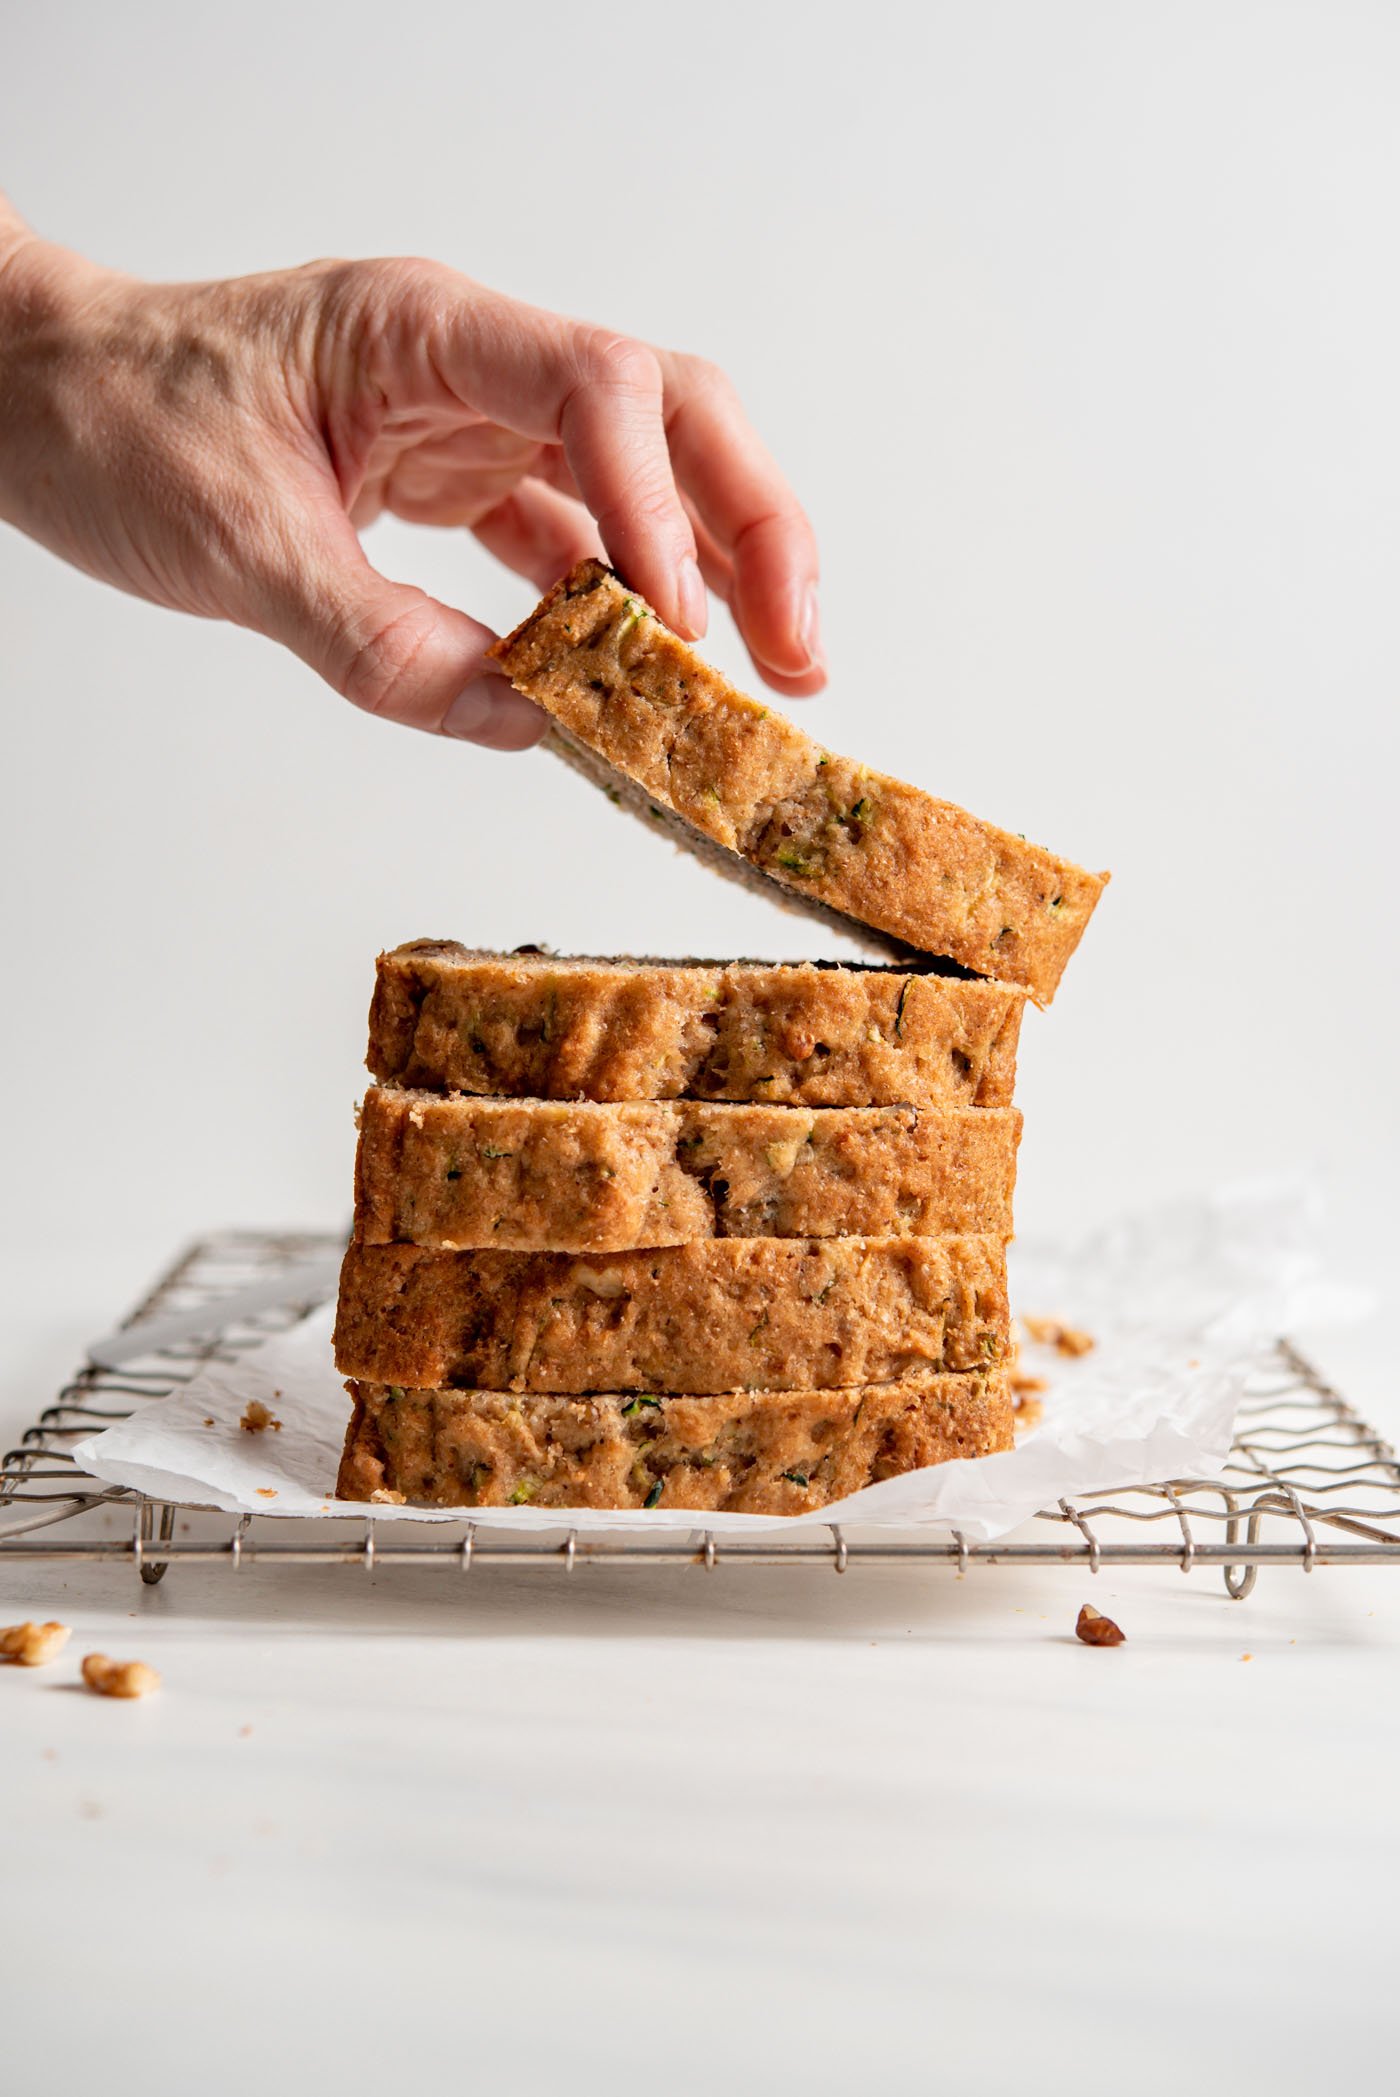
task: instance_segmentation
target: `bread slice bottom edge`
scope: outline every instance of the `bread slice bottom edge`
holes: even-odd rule
[[[786,1516],[818,1510],[872,1483],[951,1460],[980,1457],[1012,1448],[1014,1409],[1008,1374],[996,1369],[836,1390],[742,1391],[703,1396],[623,1393],[582,1396],[407,1388],[352,1380],[346,1384],[354,1405],[335,1488],[339,1499],[441,1508],[523,1505],[562,1510],[676,1508]]]

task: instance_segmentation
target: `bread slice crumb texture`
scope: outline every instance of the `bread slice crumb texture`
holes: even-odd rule
[[[479,953],[450,940],[418,940],[380,955],[370,1019],[367,1067],[382,1082],[483,1095],[607,1101],[688,1099],[817,1105],[1005,1106],[1011,1104],[1025,992],[1012,987],[914,968],[559,957],[535,948],[514,954]]]
[[[789,1516],[820,1509],[870,1484],[948,1460],[984,1456],[1013,1446],[1012,1407],[1004,1372],[993,1370],[852,1389],[683,1396],[613,1392],[585,1397],[420,1389],[353,1381],[348,1387],[355,1405],[335,1490],[343,1500],[397,1500],[424,1507],[675,1508]]]
[[[673,1247],[581,1257],[553,1252],[439,1251],[410,1246],[350,1244],[343,1264],[335,1332],[336,1361],[344,1376],[421,1388],[475,1388],[545,1392],[839,1388],[997,1366],[1010,1353],[1004,1239],[996,1234],[944,1237],[704,1240]]]
[[[365,1244],[405,1243],[446,1250],[481,1248],[597,1252],[677,1245],[711,1237],[786,1238],[1009,1232],[1020,1119],[1017,1109],[813,1108],[680,1102],[574,1103],[483,1099],[372,1087],[362,1106],[356,1169],[355,1236]]]
[[[593,561],[580,563],[493,652],[516,687],[547,710],[567,738],[695,832],[815,906],[831,909],[898,942],[1027,989],[1038,1002],[1048,1004],[1109,877],[1088,872],[951,804],[821,747],[781,714],[745,695],[709,666],[606,568]]]

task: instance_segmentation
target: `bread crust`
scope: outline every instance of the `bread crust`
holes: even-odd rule
[[[740,692],[664,626],[644,601],[597,561],[584,561],[554,587],[526,620],[492,650],[516,687],[547,710],[565,736],[708,841],[741,858],[794,894],[925,952],[946,956],[982,975],[1022,985],[1047,1005],[1109,877],[1082,869],[957,807],[822,748],[783,715]]]
[[[355,1235],[364,1244],[406,1243],[446,1250],[489,1248],[590,1253],[676,1245],[702,1239],[1009,1232],[1020,1114],[1011,1109],[803,1108],[685,1102],[573,1103],[482,1099],[372,1086],[362,1106],[356,1165]]]
[[[420,940],[379,955],[366,1063],[380,1082],[497,1096],[614,1101],[689,1098],[818,1106],[1005,1106],[1011,1103],[1025,994],[1015,988],[919,970],[792,964],[592,960],[530,952],[482,955],[451,941]]]
[[[341,1273],[334,1351],[342,1373],[359,1380],[417,1387],[571,1392],[648,1390],[682,1394],[734,1389],[841,1388],[993,1366],[1007,1355],[1009,1336],[1004,1240],[991,1234],[931,1238],[715,1239],[666,1248],[585,1256],[543,1252],[445,1252],[400,1245],[349,1245]]]
[[[350,1382],[353,1412],[335,1490],[340,1498],[362,1501],[389,1494],[417,1506],[470,1508],[516,1504],[581,1509],[668,1507],[787,1516],[819,1509],[874,1482],[951,1459],[982,1456],[1012,1447],[1012,1403],[1004,1371],[849,1389],[639,1398],[618,1392],[587,1397],[414,1389]]]

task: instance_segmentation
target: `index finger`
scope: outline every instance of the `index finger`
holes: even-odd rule
[[[666,386],[666,425],[675,472],[710,534],[733,568],[731,606],[754,660],[788,691],[811,692],[826,682],[817,596],[819,566],[815,537],[808,519],[777,464],[749,422],[727,377],[715,366],[694,358],[662,351],[659,356]]]
[[[643,344],[485,290],[453,273],[424,264],[385,332],[397,345],[379,378],[393,397],[444,394],[527,437],[561,445],[582,499],[596,520],[609,558],[677,633],[697,639],[706,629],[706,600],[691,526],[677,490],[666,439],[663,378],[656,354]]]

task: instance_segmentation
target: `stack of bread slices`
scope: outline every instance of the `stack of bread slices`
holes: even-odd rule
[[[343,1497],[445,1507],[676,1508],[786,1515],[822,1508],[881,1478],[1011,1446],[1013,1413],[1005,1265],[1021,1117],[1010,1101],[1025,997],[1048,1001],[1104,882],[957,809],[827,752],[723,681],[604,568],[583,563],[497,651],[512,680],[553,714],[555,745],[623,802],[723,865],[879,939],[892,957],[876,966],[562,959],[536,949],[500,956],[427,940],[381,955],[369,1030],[372,1085],[361,1110],[354,1235],[344,1264],[334,1345],[354,1406],[336,1491]]]

